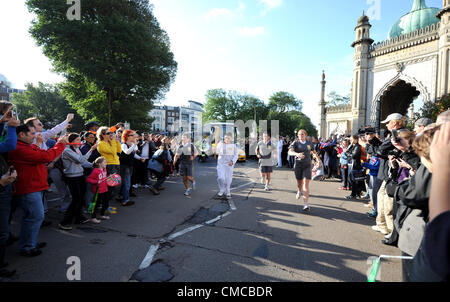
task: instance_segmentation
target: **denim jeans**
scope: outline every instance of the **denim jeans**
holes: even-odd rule
[[[120,192],[123,198],[123,202],[128,202],[130,198],[131,177],[133,173],[133,167],[131,166],[125,165],[121,165],[120,168],[120,173],[122,180],[122,186]]]
[[[346,188],[350,187],[349,183],[348,174],[348,168],[341,168],[342,184],[342,186]]]
[[[0,265],[4,264],[5,260],[6,245],[9,235],[9,218],[11,209],[11,205],[12,195],[10,188],[12,186],[7,186],[3,192],[0,192]]]
[[[20,236],[19,247],[21,251],[26,251],[32,249],[36,247],[37,239],[41,225],[44,219],[43,195],[42,191],[23,195],[16,197],[18,200],[18,205],[22,208],[23,212],[23,216],[21,226]]]
[[[120,165],[107,165],[107,175],[118,174],[123,177],[121,174],[120,167]],[[110,192],[110,196],[111,200],[113,200],[119,192],[120,190],[121,192],[121,186],[116,186],[118,187],[108,187],[108,191]],[[123,183],[123,180],[122,181]]]

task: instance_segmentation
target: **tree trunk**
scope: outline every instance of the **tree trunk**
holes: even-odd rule
[[[107,90],[107,94],[108,108],[108,125],[111,126],[112,110],[112,100],[113,96],[111,91],[109,90]]]

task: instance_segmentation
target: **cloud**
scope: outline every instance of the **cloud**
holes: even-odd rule
[[[265,6],[265,10],[262,13],[262,15],[266,15],[267,13],[267,12],[280,6],[283,4],[283,0],[259,0],[260,4],[264,5]]]
[[[261,26],[257,27],[250,27],[246,26],[244,27],[238,28],[238,34],[241,36],[252,37],[257,36],[261,36],[266,34],[265,28]]]
[[[206,13],[205,18],[207,20],[215,20],[219,18],[233,18],[235,15],[236,14],[232,11],[228,9],[224,8],[214,8],[212,9]]]

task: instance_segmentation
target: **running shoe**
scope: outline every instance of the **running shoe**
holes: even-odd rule
[[[373,229],[371,230],[377,231],[383,234],[384,235],[388,235],[388,233],[386,231],[379,229],[380,228],[376,225],[375,225],[371,227]]]
[[[266,184],[265,189],[265,191],[270,191],[269,185],[268,187]]]
[[[90,220],[92,221],[91,222],[95,224],[100,224],[101,222],[101,220],[94,218]]]
[[[186,190],[184,194],[186,196],[190,196],[191,194],[191,189],[190,188]]]
[[[224,193],[225,192],[220,191],[218,194],[219,197],[223,197]]]
[[[59,228],[63,230],[72,230],[72,226],[63,224],[59,224]]]
[[[304,205],[303,210],[303,211],[308,212],[310,211],[310,207],[308,205]]]
[[[302,195],[300,191],[298,191],[296,197],[297,200],[301,200],[300,199]]]
[[[192,189],[195,190],[196,190],[196,184],[195,180],[192,184]]]
[[[227,199],[231,199],[232,197],[231,193],[228,193],[226,196]]]

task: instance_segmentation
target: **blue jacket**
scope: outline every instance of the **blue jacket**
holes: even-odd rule
[[[369,169],[369,175],[373,176],[377,176],[378,174],[379,169],[380,165],[380,160],[378,157],[374,156],[372,156],[369,163],[365,163],[365,161],[362,165],[363,167]]]
[[[0,143],[0,153],[3,153],[11,151],[15,149],[16,148],[17,140],[16,127],[8,127],[7,132],[6,138],[4,142]],[[2,123],[0,126],[0,132],[4,127],[4,125]]]
[[[4,142],[0,143],[0,153],[5,153],[13,150],[16,148],[17,140],[16,127],[8,127],[7,132],[6,138]],[[10,192],[11,188],[11,183],[4,188],[0,188],[0,191],[4,190],[5,191]],[[0,134],[1,134],[4,128],[4,124],[0,124]],[[4,175],[0,175],[1,178]]]
[[[161,173],[162,172],[164,167],[163,164],[160,163],[155,159],[164,151],[160,149],[155,152],[155,154],[151,157],[153,158],[149,160],[147,168],[151,170],[153,170],[159,173]],[[167,156],[167,160],[170,161],[172,160],[170,154],[171,153],[167,150],[163,150],[165,151]]]
[[[340,158],[340,164],[343,165],[348,165],[348,158],[346,154],[344,153],[346,152],[342,152]]]

